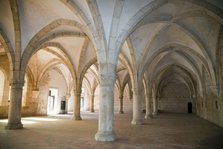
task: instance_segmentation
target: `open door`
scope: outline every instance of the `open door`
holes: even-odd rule
[[[56,114],[55,111],[56,106],[57,102],[56,104],[58,96],[58,89],[50,88],[49,89],[48,103],[47,108],[47,114],[50,114],[48,115],[52,114]]]
[[[188,107],[188,113],[192,113],[192,102],[188,102],[187,109]]]

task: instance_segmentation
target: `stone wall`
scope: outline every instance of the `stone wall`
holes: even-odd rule
[[[159,107],[157,108],[162,112],[180,113],[186,113],[188,112],[187,105],[188,107],[188,102],[192,102],[192,106],[193,108],[192,112],[195,113],[195,105],[193,101],[191,100],[190,95],[190,94],[187,87],[182,83],[175,83],[171,82],[173,83],[169,83],[162,89],[161,96],[158,102]]]
[[[4,79],[3,93],[1,97],[2,97],[1,101],[0,102],[0,119],[3,118],[7,118],[8,116],[8,111],[9,103],[8,105],[9,96],[9,92],[10,88],[9,88],[10,72],[9,63],[7,55],[0,55],[0,70],[4,73],[5,81]]]
[[[203,75],[203,79],[204,85],[203,83],[204,88],[203,93],[204,91],[203,96],[198,96],[197,99],[197,104],[199,109],[197,113],[198,115],[199,116],[220,126],[223,127],[223,99],[222,101],[223,94],[222,92],[223,86],[221,82],[220,89],[220,93],[216,92],[216,87],[212,86],[211,83],[210,79],[206,71],[204,71]],[[221,79],[223,76],[222,74]]]

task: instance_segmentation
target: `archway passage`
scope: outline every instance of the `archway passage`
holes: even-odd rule
[[[188,102],[195,103],[195,99],[193,97],[194,93],[195,95],[194,86],[196,86],[196,85],[193,80],[194,80],[192,76],[188,71],[183,68],[179,66],[173,65],[172,65],[167,68],[163,70],[157,78],[158,84],[158,89],[157,93],[158,99],[158,108],[161,112],[180,113],[188,113]],[[189,110],[191,111],[196,111],[195,108],[197,107],[193,107],[194,109]]]
[[[193,107],[192,102],[188,102],[187,107],[188,113],[192,113],[192,109]]]
[[[193,103],[189,102],[191,100],[190,97],[189,91],[185,84],[176,80],[172,80],[172,81],[167,83],[163,88],[161,92],[161,96],[159,102],[159,107],[161,112],[181,113],[189,113],[189,103]],[[190,114],[192,111],[192,107],[190,104]]]
[[[48,48],[39,49],[36,53],[32,55],[31,59],[29,61],[26,71],[29,81],[29,91],[32,91],[28,94],[32,94],[32,98],[27,99],[27,108],[25,112],[23,109],[23,113],[27,115],[53,115],[61,113],[61,104],[64,102],[68,103],[68,100],[72,100],[71,93],[73,85],[71,73],[69,68],[69,64],[67,59],[60,49],[53,47],[46,47]],[[67,105],[64,110],[65,114],[67,111]],[[29,111],[33,111],[32,113]]]

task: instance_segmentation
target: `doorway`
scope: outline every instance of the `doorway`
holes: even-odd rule
[[[55,107],[58,96],[58,89],[50,88],[49,89],[49,93],[47,107],[47,114],[55,114]]]
[[[192,102],[188,102],[187,106],[188,112],[188,113],[192,113]]]

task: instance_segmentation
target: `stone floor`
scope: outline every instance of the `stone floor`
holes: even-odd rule
[[[62,115],[46,117],[28,117],[22,119],[25,128],[22,130],[5,130],[6,120],[0,120],[0,149],[89,149],[131,149],[223,149],[223,129],[207,121],[193,115],[185,114],[161,114],[149,120],[145,120],[143,125],[134,126],[130,124],[131,120],[131,114],[115,114],[115,128],[117,139],[115,142],[96,142],[94,139],[94,135],[97,130],[97,113],[92,114],[85,111],[82,115],[83,121],[75,121],[71,120],[72,116],[70,115]]]

